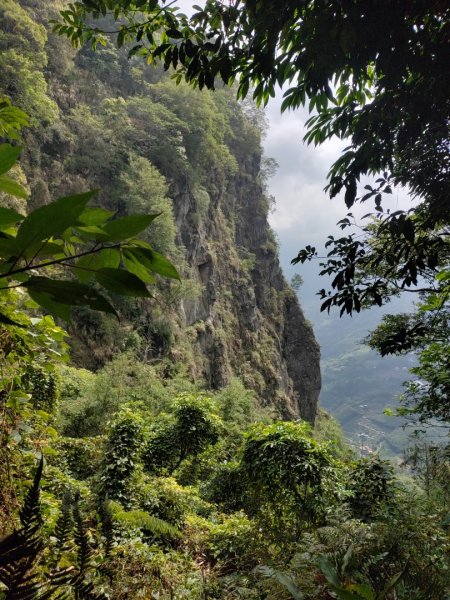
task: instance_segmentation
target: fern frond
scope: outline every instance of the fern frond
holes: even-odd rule
[[[181,530],[164,520],[156,517],[142,510],[137,510],[125,511],[117,502],[111,502],[110,506],[113,515],[119,522],[133,526],[156,535],[164,536],[176,539],[182,536]]]
[[[61,511],[56,523],[54,534],[57,541],[57,560],[59,560],[62,554],[67,548],[70,537],[73,529],[72,508],[72,497],[70,491],[66,491],[63,498],[61,506]]]
[[[112,515],[107,498],[101,503],[99,510],[100,524],[103,542],[103,559],[99,571],[109,578],[110,583],[112,583],[114,574],[110,566],[110,562],[112,555],[112,550],[114,546],[114,527]]]
[[[94,588],[94,584],[91,582],[87,582],[80,576],[75,578],[73,582],[73,586],[75,591],[76,598],[80,600],[108,600],[107,596],[101,592],[96,592]]]
[[[78,551],[77,556],[78,568],[81,575],[84,576],[89,569],[92,551],[87,532],[86,527],[81,514],[79,504],[79,495],[78,491],[75,495],[73,505],[73,515],[75,523],[74,538]]]
[[[23,529],[34,528],[41,525],[40,498],[40,484],[43,470],[44,462],[43,456],[42,455],[35,474],[32,486],[29,489],[26,495],[22,506],[19,512],[20,519]]]
[[[40,483],[43,467],[43,457],[40,462],[36,471],[33,482],[25,497],[23,505],[19,513],[22,526],[21,529],[2,539],[0,543],[0,580],[5,586],[7,590],[4,596],[4,600],[34,600],[43,599],[48,596],[33,569],[37,558],[43,546],[43,542],[40,530],[41,519],[40,508]]]
[[[304,600],[304,595],[297,586],[293,578],[289,574],[274,568],[262,565],[257,567],[254,571],[259,574],[267,578],[276,580],[277,582],[289,592],[294,600]]]

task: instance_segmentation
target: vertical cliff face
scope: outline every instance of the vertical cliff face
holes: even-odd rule
[[[34,208],[60,196],[88,189],[100,189],[97,202],[120,215],[136,212],[160,213],[145,238],[178,265],[183,281],[179,286],[162,282],[155,290],[155,301],[118,299],[122,322],[83,310],[76,315],[76,326],[71,329],[72,356],[77,365],[95,369],[125,348],[133,346],[139,359],[165,365],[168,373],[179,364],[192,379],[204,379],[207,387],[220,388],[236,376],[255,391],[261,403],[275,408],[283,417],[314,420],[320,387],[319,349],[294,293],[285,282],[278,262],[276,241],[267,221],[268,205],[261,166],[261,116],[253,107],[237,105],[231,91],[201,92],[173,84],[165,73],[149,68],[137,58],[129,60],[125,49],[74,50],[66,40],[52,35],[49,21],[57,16],[61,0],[21,0],[20,4],[9,0],[0,11],[0,18],[9,31],[27,32],[4,40],[2,51],[24,56],[20,69],[7,71],[0,82],[0,92],[12,94],[12,100],[29,112],[33,123],[26,137],[22,163]]]
[[[200,225],[190,216],[198,213],[196,196],[188,191],[176,192],[174,205],[179,241],[186,250],[186,258],[203,290],[199,298],[182,302],[183,324],[193,332],[192,343],[197,348],[196,359],[200,361],[200,369],[209,386],[216,389],[228,383],[232,375],[239,375],[246,385],[255,389],[264,404],[273,406],[286,418],[302,418],[314,423],[320,389],[320,351],[310,324],[306,321],[296,296],[284,279],[279,262],[276,242],[267,220],[267,202],[260,181],[260,154],[238,155],[239,171],[214,187],[206,217]]]

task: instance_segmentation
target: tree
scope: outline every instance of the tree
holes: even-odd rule
[[[186,458],[198,455],[208,447],[217,443],[222,422],[215,413],[213,403],[209,397],[182,394],[173,402],[172,413],[167,419],[158,419],[147,443],[144,453],[144,461],[148,470],[152,472],[166,468],[170,473],[177,469]]]
[[[286,515],[295,515],[302,520],[313,522],[319,517],[324,507],[327,489],[326,481],[334,476],[333,460],[325,445],[321,445],[312,438],[309,425],[305,423],[276,422],[270,425],[258,424],[251,427],[247,433],[242,452],[242,467],[251,487],[257,495],[273,506],[274,510]]]

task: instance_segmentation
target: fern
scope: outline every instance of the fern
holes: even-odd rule
[[[73,529],[72,508],[72,497],[70,491],[66,491],[62,502],[60,515],[57,520],[54,535],[57,541],[57,562],[65,550],[66,551],[69,544],[70,537]]]
[[[24,531],[30,530],[30,531],[40,527],[41,523],[40,502],[40,483],[42,476],[44,460],[42,455],[39,464],[35,474],[32,486],[29,489],[25,497],[23,505],[19,513],[21,523]]]
[[[86,528],[79,507],[79,494],[78,491],[75,495],[73,503],[73,515],[75,523],[74,538],[77,548],[77,560],[79,572],[83,577],[89,569],[92,552]]]
[[[255,569],[255,573],[259,574],[267,578],[276,580],[277,582],[289,592],[294,600],[304,600],[304,595],[297,586],[291,575],[282,571],[276,569],[268,566],[261,565]]]
[[[118,521],[138,528],[142,530],[150,532],[155,535],[165,536],[174,539],[179,539],[182,535],[181,531],[176,527],[164,520],[156,517],[142,510],[135,510],[125,511],[117,502],[110,502],[109,505],[113,515]]]
[[[43,467],[43,457],[40,462],[36,471],[33,482],[25,497],[23,505],[20,511],[21,529],[2,539],[0,543],[0,581],[6,586],[5,600],[29,600],[40,599],[48,596],[42,592],[42,586],[33,570],[37,558],[43,546],[43,542],[40,529],[41,520],[40,509],[40,483]]]
[[[113,577],[113,572],[109,565],[112,555],[112,550],[114,546],[114,527],[112,515],[107,498],[101,504],[99,510],[100,524],[103,541],[103,561],[99,570],[109,578],[110,583],[112,583]]]
[[[73,582],[76,598],[80,600],[108,600],[107,596],[101,592],[96,592],[94,588],[94,584],[92,582],[88,582],[84,581],[81,577],[77,577]]]

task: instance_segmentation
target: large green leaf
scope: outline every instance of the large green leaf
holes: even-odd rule
[[[8,172],[17,161],[20,155],[21,151],[21,147],[14,147],[9,144],[0,144],[0,176]]]
[[[98,310],[102,312],[116,314],[116,311],[103,295],[93,288],[84,284],[73,281],[61,280],[53,280],[45,277],[33,276],[23,284],[33,299],[40,304],[48,308],[48,301],[46,306],[42,303],[43,295],[45,295],[44,299],[56,304],[71,306],[88,306],[94,310]]]
[[[149,297],[150,295],[144,282],[135,275],[122,269],[102,268],[95,275],[99,284],[109,291],[122,295],[136,297]]]
[[[13,179],[9,177],[2,175],[0,178],[0,191],[5,193],[11,195],[21,198],[27,198],[28,195],[25,189],[17,182]]]
[[[71,306],[67,304],[63,304],[56,301],[53,298],[50,294],[30,289],[28,292],[31,298],[40,306],[48,312],[66,321],[70,320],[71,312]]]
[[[110,218],[114,215],[114,213],[103,208],[99,207],[89,207],[84,210],[78,219],[78,223],[83,226],[99,225],[104,223]]]
[[[8,208],[0,207],[0,230],[6,229],[20,221],[24,219],[25,217],[14,210]]]
[[[61,257],[61,258],[65,257],[63,243],[50,242],[46,242],[42,243],[40,242],[27,248],[23,255],[27,259],[48,257],[50,256],[55,259]]]
[[[337,574],[336,570],[334,566],[328,558],[329,557],[322,556],[319,560],[320,569],[325,576],[329,583],[330,583],[334,586],[339,587],[340,585],[340,581]]]
[[[75,266],[74,271],[77,277],[80,281],[85,283],[89,281],[94,277],[96,272],[102,268],[117,268],[120,263],[120,254],[119,250],[112,248],[105,248],[99,252],[82,257],[78,260]]]
[[[108,239],[111,241],[122,241],[133,237],[145,230],[150,224],[160,213],[156,214],[148,215],[130,215],[108,222],[103,228],[104,231],[108,233]]]
[[[74,226],[77,222],[78,218],[84,210],[89,200],[93,197],[96,192],[93,191],[85,193],[61,198],[50,204],[39,208],[32,212],[22,223],[18,230],[17,237],[18,250],[21,252],[33,244],[61,234],[70,226]]]
[[[294,600],[303,600],[304,596],[298,587],[293,579],[289,574],[279,570],[273,568],[268,566],[261,565],[255,569],[255,573],[259,573],[268,578],[272,578],[277,580],[290,594]]]
[[[131,247],[127,249],[135,258],[151,271],[165,277],[180,280],[180,277],[174,265],[166,258],[152,249],[141,247]]]

